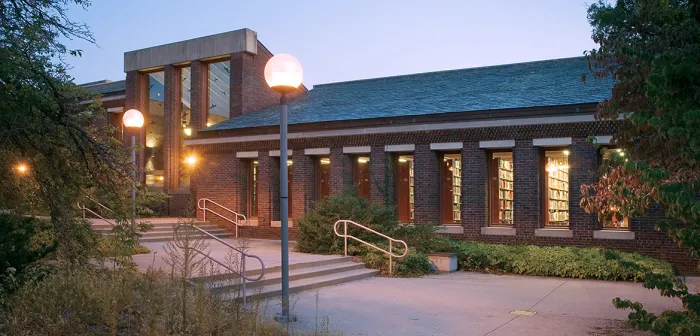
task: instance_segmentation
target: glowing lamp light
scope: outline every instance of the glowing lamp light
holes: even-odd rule
[[[556,164],[551,163],[547,165],[546,170],[548,172],[552,173],[557,171],[557,169],[558,169]]]
[[[361,158],[363,157],[357,159],[358,163],[365,163],[369,162],[369,159],[365,158]]]
[[[27,165],[23,164],[18,164],[16,168],[19,173],[22,174],[26,173],[28,170],[28,169]]]
[[[192,129],[188,127],[183,129],[185,135],[187,136],[191,136],[192,134]]]
[[[569,150],[565,150],[564,149],[563,154],[566,156],[570,155],[570,151]]]
[[[302,84],[303,72],[300,62],[294,57],[287,54],[279,54],[272,57],[267,63],[264,70],[264,76],[268,85],[272,90],[282,94],[292,92]]]
[[[330,164],[330,159],[326,158],[322,158],[320,161],[320,163],[325,165],[326,164]]]
[[[130,109],[124,113],[123,118],[123,123],[125,127],[132,128],[141,128],[144,123],[144,119],[143,114],[139,111],[135,109]]]
[[[287,165],[290,166],[294,163],[293,162],[292,160],[287,160]]]
[[[192,156],[188,156],[185,160],[186,163],[193,166],[194,165],[196,164],[197,160],[197,158],[195,156],[191,155]]]

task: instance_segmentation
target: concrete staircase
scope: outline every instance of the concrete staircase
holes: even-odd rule
[[[331,259],[298,263],[290,265],[289,284],[289,294],[348,282],[378,275],[378,270],[368,269],[361,263],[352,262],[352,257],[341,257]],[[196,284],[203,284],[214,293],[226,299],[242,299],[242,294],[238,292],[241,288],[240,278],[232,273],[212,276],[198,277],[189,279]],[[246,283],[246,297],[254,299],[267,299],[281,295],[281,266],[266,268],[265,277],[259,281]],[[247,271],[248,277],[254,277],[260,274],[260,270]]]
[[[178,222],[177,218],[155,218],[151,219],[142,219],[138,222],[151,222],[152,229],[144,233],[140,240],[141,243],[154,242],[163,242],[173,240],[174,229]],[[233,234],[209,222],[194,222],[197,226],[218,238],[228,238],[233,237]],[[105,235],[109,235],[113,227],[112,225],[102,220],[97,219],[92,221],[92,226],[94,230]],[[205,238],[205,236],[197,231],[193,236]]]

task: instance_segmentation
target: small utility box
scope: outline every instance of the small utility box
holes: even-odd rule
[[[434,266],[437,272],[444,273],[448,273],[452,272],[457,271],[458,267],[458,262],[457,257],[455,253],[450,253],[446,252],[444,253],[432,253],[428,255],[430,261]]]

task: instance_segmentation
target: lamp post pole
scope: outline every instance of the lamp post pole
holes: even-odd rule
[[[137,169],[136,154],[136,138],[135,134],[132,134],[131,139],[132,152],[131,154],[132,166],[132,170],[131,174],[132,180],[131,199],[132,203],[132,230],[135,226],[136,210],[136,178],[137,172],[136,174]]]
[[[280,209],[281,231],[281,255],[282,295],[282,318],[286,319],[290,319],[289,304],[289,264],[288,241],[288,167],[287,162],[288,158],[287,149],[287,117],[288,113],[285,93],[282,92],[280,102],[280,187]]]
[[[282,311],[275,316],[275,320],[282,323],[296,322],[296,317],[290,313],[289,300],[289,258],[288,235],[288,217],[289,212],[288,205],[288,165],[287,134],[288,115],[286,94],[294,91],[301,85],[303,73],[301,66],[297,59],[290,55],[284,54],[279,54],[272,57],[267,63],[264,70],[265,80],[272,90],[281,94],[280,103],[280,187],[281,259]]]

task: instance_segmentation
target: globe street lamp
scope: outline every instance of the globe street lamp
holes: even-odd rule
[[[123,118],[123,123],[125,127],[129,128],[133,128],[131,139],[132,153],[132,188],[131,192],[132,210],[132,226],[135,225],[136,211],[136,141],[136,137],[135,135],[136,131],[142,127],[144,123],[144,118],[141,112],[135,109],[130,109],[124,113]]]
[[[282,301],[282,312],[275,315],[275,320],[279,322],[291,322],[296,321],[296,316],[290,315],[289,308],[289,267],[288,244],[288,208],[287,137],[287,111],[286,94],[291,93],[301,85],[303,75],[302,68],[298,60],[292,56],[287,54],[279,54],[272,57],[267,63],[264,70],[265,80],[272,90],[281,94],[280,105],[281,105],[280,116],[280,199],[281,245]]]

